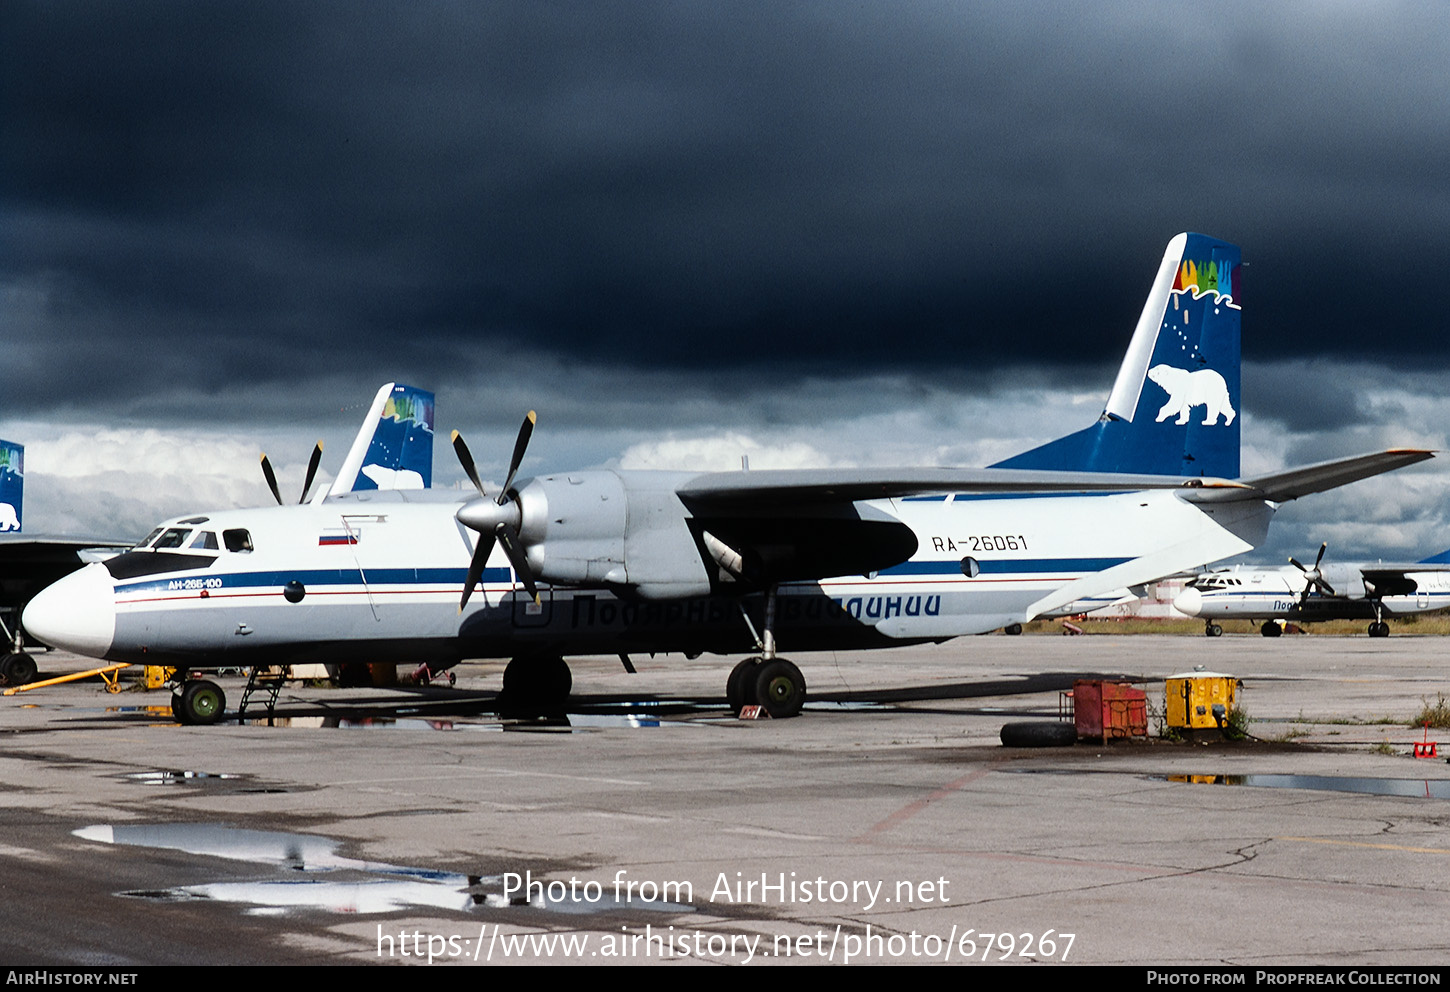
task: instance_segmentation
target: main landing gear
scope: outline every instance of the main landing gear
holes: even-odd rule
[[[38,671],[37,664],[29,654],[19,652],[7,654],[0,661],[0,675],[6,684],[13,686],[25,686],[35,679]]]
[[[1260,632],[1263,637],[1280,637],[1284,629],[1279,624],[1274,621],[1266,621],[1261,625]]]
[[[757,636],[742,603],[741,612],[761,652],[759,657],[745,659],[735,666],[727,680],[726,692],[728,705],[737,716],[745,706],[759,705],[774,719],[793,717],[800,713],[806,697],[806,683],[798,667],[788,660],[776,656],[774,632],[776,605],[776,590],[772,586],[766,593],[766,614],[763,634]]]
[[[0,679],[10,686],[20,686],[28,684],[36,678],[38,669],[34,659],[24,651],[23,640],[15,616],[8,613],[0,616],[0,633],[10,645],[11,650],[0,659]],[[10,628],[12,624],[15,628],[13,635]],[[7,615],[10,620],[10,624],[5,623]]]
[[[503,689],[498,699],[500,714],[513,717],[559,716],[564,713],[572,687],[572,674],[562,656],[553,655],[518,656],[509,662],[503,676]]]

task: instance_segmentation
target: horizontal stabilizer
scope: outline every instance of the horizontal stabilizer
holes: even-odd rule
[[[1210,489],[1185,494],[1184,498],[1193,503],[1227,502],[1248,499],[1261,499],[1278,503],[1286,502],[1307,495],[1328,490],[1416,463],[1434,457],[1434,451],[1417,449],[1392,449],[1385,451],[1325,462],[1251,479],[1241,480],[1243,488],[1238,490]]]

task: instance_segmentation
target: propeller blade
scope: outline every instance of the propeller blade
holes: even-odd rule
[[[495,541],[494,534],[480,534],[473,556],[471,559],[465,585],[459,607],[460,615],[466,606],[474,589],[480,581],[488,559],[492,552]]]
[[[1316,558],[1315,567],[1316,571],[1317,571],[1327,548],[1327,542],[1322,543]]]
[[[299,504],[305,503],[309,491],[315,478],[316,473],[319,466],[323,450],[323,442],[319,439],[313,450],[306,473]]]
[[[536,420],[536,412],[530,409],[521,425],[512,456],[507,477],[497,498],[498,505],[503,505],[508,499],[507,494],[511,487],[521,463],[533,431]]]
[[[1333,587],[1325,581],[1321,579],[1318,584],[1325,593],[1330,596],[1334,596],[1337,595]]]
[[[452,444],[456,454],[466,474],[481,496],[487,497],[479,478],[474,460],[464,440],[458,431],[454,430],[451,436]]]
[[[1290,556],[1288,560],[1290,564],[1292,564],[1298,568],[1303,572],[1308,573],[1309,569],[1292,556]]]
[[[538,591],[532,576],[530,567],[523,551],[517,543],[518,538],[506,524],[500,522],[495,529],[495,534],[509,559],[518,577],[536,604],[540,602]]]
[[[261,468],[267,483],[276,501],[280,505],[284,503],[280,493],[277,482],[276,477],[268,457],[265,453],[262,453],[260,459]]]

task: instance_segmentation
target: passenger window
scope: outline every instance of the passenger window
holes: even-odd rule
[[[183,546],[187,537],[191,534],[191,528],[172,528],[165,531],[152,547],[156,549],[162,549],[179,548]]]
[[[244,529],[232,529],[223,532],[223,539],[226,549],[231,552],[250,552],[254,550],[252,542],[248,531]]]
[[[203,531],[193,540],[190,546],[192,549],[211,550],[218,550],[219,548],[215,532]]]

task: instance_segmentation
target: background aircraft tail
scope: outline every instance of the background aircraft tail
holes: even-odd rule
[[[1183,233],[1170,241],[1102,416],[1092,426],[993,465],[999,468],[1201,476],[1236,479],[1240,469],[1240,248],[1201,234]]]
[[[401,384],[389,383],[381,387],[329,493],[333,495],[362,490],[423,489],[431,486],[434,415],[434,393]]]
[[[0,439],[0,532],[19,532],[22,528],[24,467],[24,446]]]

